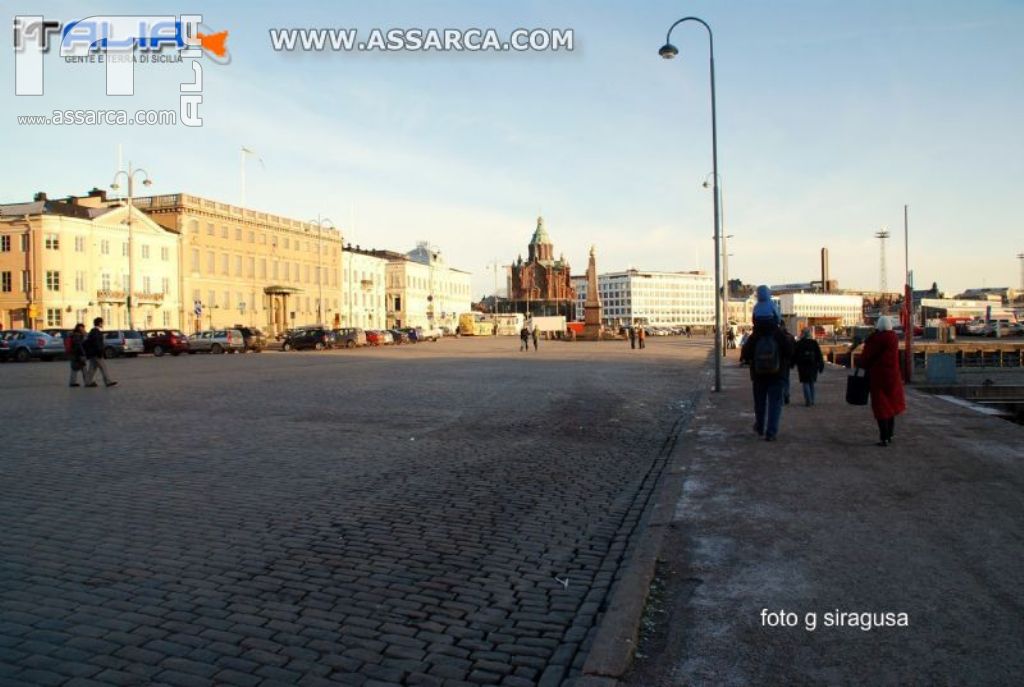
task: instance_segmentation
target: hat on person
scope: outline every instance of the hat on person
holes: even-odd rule
[[[891,331],[893,328],[892,319],[886,316],[881,316],[883,317],[879,317],[876,323],[876,330],[881,331]]]
[[[808,327],[803,330],[802,334],[802,338],[806,339],[810,339],[813,338],[813,330],[809,327]]]

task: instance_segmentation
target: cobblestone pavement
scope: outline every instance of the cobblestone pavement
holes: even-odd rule
[[[112,389],[68,389],[65,363],[0,364],[3,457],[0,461],[0,685],[327,685],[560,685],[575,681],[645,493],[643,483],[702,377],[708,341],[652,340],[642,353],[620,343],[544,343],[539,353],[518,353],[515,339],[451,340],[392,349],[124,360],[110,366],[121,385]]]

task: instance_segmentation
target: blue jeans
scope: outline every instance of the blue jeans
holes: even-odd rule
[[[767,437],[774,437],[778,434],[783,404],[784,379],[780,378],[759,379],[755,378],[753,382],[753,389],[755,413],[755,429],[759,434],[763,434]]]
[[[813,405],[815,401],[815,387],[814,382],[803,382],[802,385],[803,394],[805,399],[805,402],[810,405]]]

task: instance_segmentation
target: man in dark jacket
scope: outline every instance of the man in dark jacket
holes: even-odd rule
[[[86,374],[86,357],[84,344],[86,337],[84,324],[78,322],[69,337],[66,349],[70,366],[70,376],[69,387],[79,387],[78,380],[80,374],[84,383],[87,383]]]
[[[756,318],[753,332],[741,350],[740,362],[749,364],[754,396],[755,419],[754,431],[768,441],[774,441],[778,433],[782,411],[785,379],[793,357],[793,339],[782,331],[774,317]]]
[[[85,342],[85,351],[88,362],[88,367],[85,379],[87,387],[96,387],[95,376],[97,369],[101,372],[105,386],[109,387],[117,385],[117,381],[110,380],[103,356],[104,352],[104,339],[102,328],[104,322],[102,318],[98,317],[94,319],[94,326],[87,336]]]
[[[793,365],[797,368],[799,380],[801,382],[806,405],[812,407],[815,403],[815,385],[818,374],[824,371],[824,359],[820,346],[813,336],[813,331],[810,327],[803,331],[801,340],[796,344],[794,352]]]

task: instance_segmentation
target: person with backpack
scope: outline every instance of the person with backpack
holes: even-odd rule
[[[894,433],[895,417],[905,411],[906,405],[899,357],[899,340],[893,329],[892,319],[884,316],[878,319],[875,332],[865,340],[863,351],[857,361],[857,367],[864,369],[868,372],[871,407],[879,428],[880,439],[877,445],[883,447],[892,443]]]
[[[520,331],[520,336],[521,342],[520,351],[529,351],[529,344],[530,332],[528,328],[524,325]]]
[[[799,381],[801,382],[806,407],[813,406],[815,402],[815,385],[818,374],[824,371],[824,359],[820,346],[813,336],[813,330],[808,327],[803,330],[800,341],[795,344],[794,352],[793,365],[797,368]]]
[[[70,374],[69,387],[79,387],[78,378],[81,374],[82,384],[86,384],[86,356],[84,344],[85,340],[85,325],[79,322],[74,328],[71,334],[65,338],[65,352],[70,364]]]
[[[793,346],[792,337],[784,333],[775,317],[768,316],[755,319],[753,332],[741,350],[740,360],[749,364],[753,391],[755,416],[754,431],[768,441],[774,441],[778,434],[781,419],[785,378],[793,357]]]

